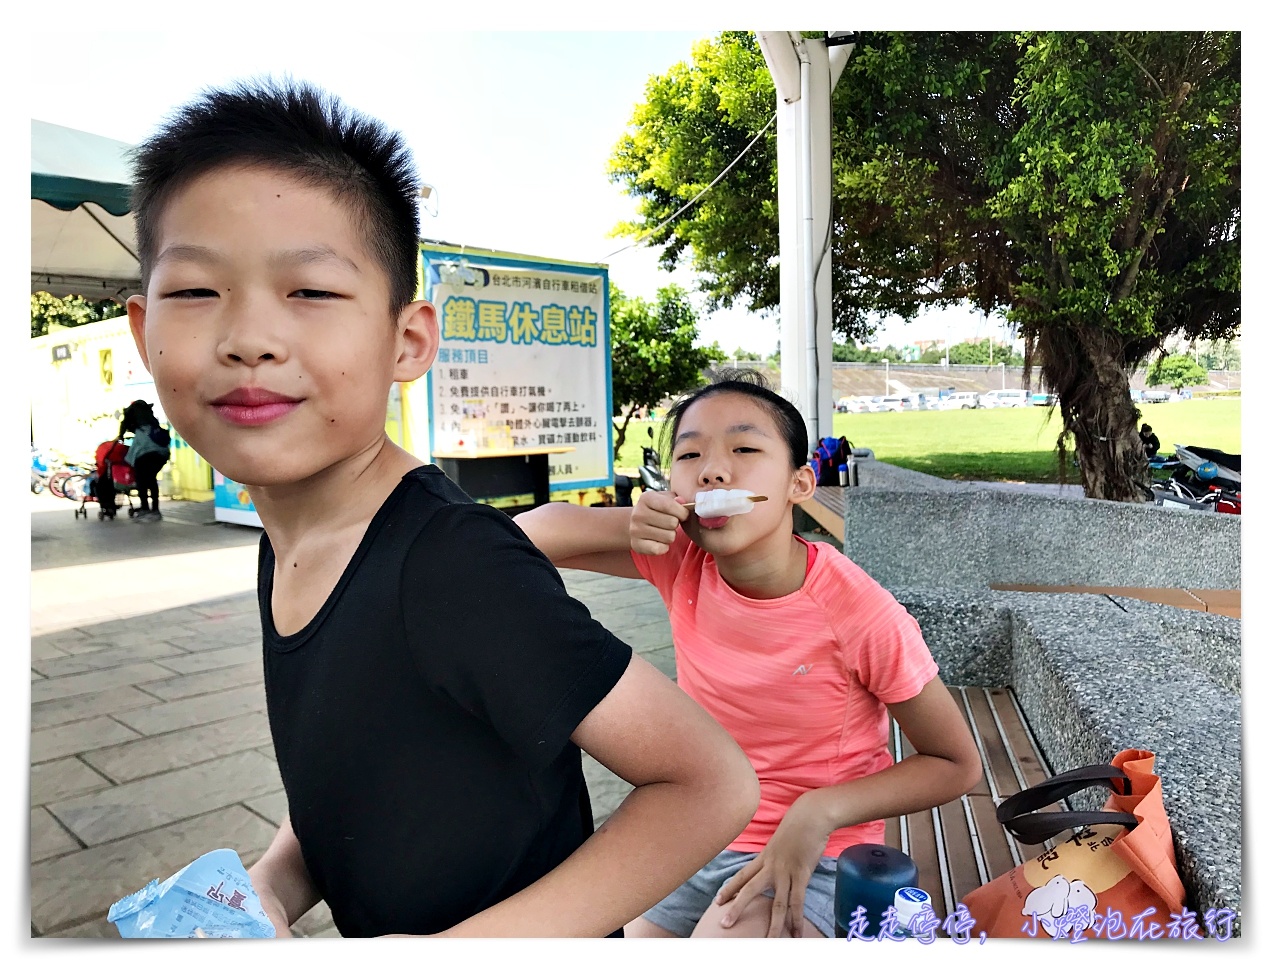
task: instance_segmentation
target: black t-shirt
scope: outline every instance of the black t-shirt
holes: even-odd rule
[[[267,535],[261,538],[258,589],[263,628],[265,683],[270,728],[292,820],[310,876],[344,936],[437,933],[521,890],[555,867],[592,834],[593,822],[578,749],[569,738],[579,723],[613,687],[629,664],[632,650],[590,617],[586,607],[569,597],[556,570],[504,513],[472,501],[431,464],[408,472],[376,514],[330,597],[303,631],[280,638],[270,610],[275,558]]]

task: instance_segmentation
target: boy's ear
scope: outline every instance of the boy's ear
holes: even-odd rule
[[[143,364],[149,373],[150,369],[145,339],[146,297],[141,295],[133,295],[127,299],[126,306],[130,329]]]
[[[816,475],[810,465],[804,464],[793,473],[791,499],[795,503],[800,503],[813,497],[817,486]]]
[[[440,341],[440,337],[435,308],[427,299],[413,302],[403,309],[398,320],[398,339],[399,355],[395,365],[394,382],[411,382],[425,374],[434,362]]]

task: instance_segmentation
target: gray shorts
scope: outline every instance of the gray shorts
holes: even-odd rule
[[[658,926],[681,937],[689,937],[697,924],[722,887],[756,856],[756,852],[741,852],[726,849],[663,900],[645,913],[644,917]],[[825,937],[834,938],[834,911],[836,858],[825,856],[821,858],[807,885],[804,900],[804,915]],[[771,898],[775,895],[770,888],[763,893]]]

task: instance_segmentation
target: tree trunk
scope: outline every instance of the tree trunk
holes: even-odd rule
[[[1086,497],[1143,504],[1146,500],[1144,485],[1149,481],[1148,465],[1138,433],[1139,411],[1132,402],[1121,337],[1096,327],[1046,327],[1038,334],[1036,347],[1044,380],[1057,395],[1065,429],[1056,441],[1063,481],[1066,468],[1066,438],[1072,435],[1082,483]]]
[[[624,419],[618,430],[617,436],[615,440],[613,452],[613,456],[617,461],[620,450],[626,438],[626,431],[629,424],[638,408],[635,405],[630,407],[624,416]]]

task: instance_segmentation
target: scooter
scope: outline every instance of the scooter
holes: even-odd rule
[[[667,491],[669,487],[668,481],[662,470],[657,450],[652,446],[654,434],[652,428],[647,427],[647,433],[651,440],[651,444],[642,447],[642,464],[638,471],[638,481],[634,481],[630,476],[620,475],[615,476],[616,505],[628,507],[633,505],[631,495],[633,488],[639,485],[643,490],[648,489],[659,491]]]
[[[666,492],[669,488],[669,483],[661,468],[661,462],[657,450],[649,444],[642,448],[643,463],[638,472],[643,488]],[[647,433],[653,443],[654,432],[652,428],[647,427]]]
[[[1170,470],[1170,477],[1163,481],[1155,481],[1152,488],[1145,489],[1156,505],[1179,510],[1208,511],[1230,514],[1241,514],[1241,456],[1229,454],[1215,449],[1175,444],[1175,457],[1150,462],[1151,470]]]

